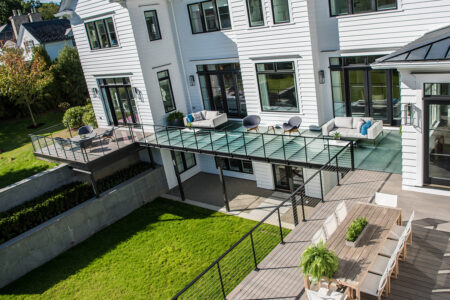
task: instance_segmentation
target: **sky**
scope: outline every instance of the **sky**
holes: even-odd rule
[[[52,2],[58,4],[60,3],[60,0],[40,0],[41,3],[47,3]]]

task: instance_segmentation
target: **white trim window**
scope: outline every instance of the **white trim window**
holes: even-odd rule
[[[92,50],[115,47],[119,46],[118,40],[115,28],[113,18],[109,16],[108,18],[100,19],[88,22],[85,23],[85,26],[90,46]]]

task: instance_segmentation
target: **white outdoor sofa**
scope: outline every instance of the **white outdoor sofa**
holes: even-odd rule
[[[202,119],[202,120],[195,121],[191,122],[191,126],[195,128],[215,128],[227,122],[228,120],[226,113],[221,113],[217,111],[211,111],[204,110],[200,111],[200,112]],[[183,117],[184,125],[188,127],[188,122],[187,117]]]
[[[369,117],[337,117],[332,119],[326,123],[322,126],[322,132],[323,136],[332,136],[339,131],[340,137],[344,138],[359,139],[375,140],[381,134],[383,129],[383,125],[382,121],[374,121],[374,119]],[[372,124],[367,131],[367,135],[363,135],[358,128],[358,124],[361,119],[366,122],[370,120]]]

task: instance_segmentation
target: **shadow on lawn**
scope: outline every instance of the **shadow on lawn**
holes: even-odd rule
[[[43,165],[39,166],[29,167],[26,168],[14,171],[7,172],[2,175],[0,175],[0,189],[1,189],[7,186],[15,183],[26,178],[49,169],[49,165]]]
[[[120,243],[127,240],[140,231],[148,229],[150,225],[159,222],[174,222],[189,219],[196,219],[211,218],[214,211],[209,210],[176,202],[167,199],[159,198],[154,201],[138,209],[127,216],[90,237],[85,241],[63,253],[49,262],[27,274],[0,290],[0,295],[20,295],[41,294],[56,284],[75,274],[87,266],[92,262],[116,247]],[[160,217],[165,214],[170,214],[180,217],[160,220]]]

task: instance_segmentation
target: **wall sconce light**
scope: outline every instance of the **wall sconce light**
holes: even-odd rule
[[[91,91],[92,93],[94,98],[97,98],[98,96],[98,89],[96,88],[92,88]]]
[[[325,74],[324,70],[319,70],[318,74],[319,76],[319,83],[321,84],[325,84]]]
[[[189,75],[189,85],[191,86],[195,86],[195,79],[194,75]]]
[[[133,86],[133,91],[136,97],[137,98],[141,101],[143,101],[143,97],[142,93],[138,88],[134,87]]]

